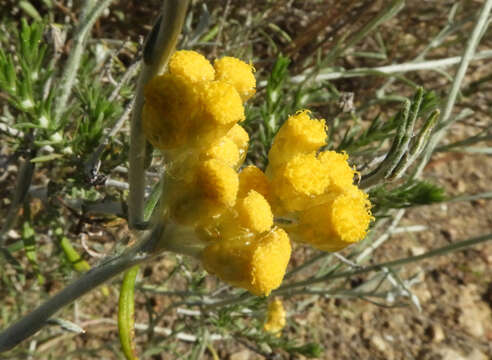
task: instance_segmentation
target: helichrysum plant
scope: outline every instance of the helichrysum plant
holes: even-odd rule
[[[337,251],[364,238],[372,218],[368,196],[354,184],[356,172],[348,163],[348,155],[332,151],[319,151],[326,143],[326,121],[312,118],[307,110],[298,112],[287,119],[274,138],[265,172],[252,164],[241,169],[247,152],[249,136],[239,123],[245,119],[243,105],[255,92],[254,67],[238,59],[227,57],[215,60],[213,67],[203,55],[193,51],[177,51],[170,58],[167,72],[151,80],[145,89],[145,104],[143,108],[143,129],[148,140],[163,153],[166,164],[161,220],[165,225],[162,242],[173,242],[179,250],[179,242],[195,243],[204,249],[198,255],[206,270],[232,285],[243,288],[256,295],[267,295],[281,285],[291,254],[291,241],[305,243],[324,251]]]
[[[182,296],[183,300],[169,306],[198,306],[198,325],[191,336],[197,344],[191,356],[198,359],[206,347],[216,357],[210,338],[238,337],[264,356],[270,356],[275,348],[310,357],[320,357],[321,347],[315,342],[303,344],[283,336],[291,323],[281,298],[304,294],[358,298],[374,302],[402,297],[419,309],[419,301],[411,291],[412,280],[401,279],[395,269],[404,264],[491,240],[491,234],[460,242],[420,255],[362,267],[360,263],[389,237],[403,214],[401,209],[446,200],[441,187],[418,178],[443,134],[454,120],[449,118],[464,71],[458,72],[441,115],[439,96],[413,83],[413,98],[395,97],[402,104],[393,115],[379,114],[365,126],[359,114],[364,111],[344,102],[341,114],[323,120],[312,104],[341,102],[345,96],[323,78],[382,74],[383,70],[358,69],[318,74],[307,72],[294,78],[289,73],[290,59],[279,54],[269,74],[257,75],[249,57],[222,56],[211,62],[201,53],[193,50],[174,50],[184,23],[183,49],[192,49],[199,39],[212,39],[218,31],[215,26],[206,33],[208,12],[206,5],[195,32],[190,19],[185,20],[188,1],[166,0],[146,43],[135,89],[127,84],[138,66],[130,66],[118,85],[94,83],[96,55],[84,51],[91,26],[111,1],[85,1],[83,16],[76,29],[73,47],[60,74],[55,73],[61,49],[51,50],[42,43],[43,23],[22,21],[19,38],[16,55],[7,54],[0,35],[0,89],[10,104],[0,118],[0,126],[22,159],[8,215],[0,231],[0,255],[17,269],[21,266],[12,254],[22,248],[36,272],[39,285],[45,281],[36,253],[36,230],[27,196],[37,167],[48,171],[55,160],[63,165],[41,195],[50,200],[50,235],[59,243],[65,259],[64,272],[73,269],[84,274],[38,308],[0,333],[0,351],[8,350],[43,327],[49,319],[68,331],[83,332],[76,323],[52,317],[58,310],[119,273],[125,272],[118,305],[118,326],[123,353],[127,359],[135,359],[134,296],[140,264],[154,260],[160,253],[187,255],[169,276],[185,269],[188,291],[172,292],[167,287],[143,286],[139,290]],[[91,269],[70,241],[60,206],[66,207],[83,223],[89,210],[125,219],[137,240]],[[337,58],[403,7],[403,0],[396,0],[344,44],[344,39],[323,59],[332,67]],[[492,0],[486,0],[461,65],[466,69],[492,5]],[[128,173],[129,185],[100,175],[101,166]],[[17,243],[4,245],[7,234],[19,217],[23,235]],[[315,254],[304,263],[292,266],[291,256],[299,247]],[[148,341],[152,344],[159,319],[148,306]],[[345,278],[375,271],[361,286],[346,287]],[[110,141],[120,130],[131,110],[130,141],[124,136]],[[297,274],[322,260],[323,264],[315,274],[299,280]],[[204,284],[205,272],[219,279],[220,287],[212,291]],[[93,186],[112,186],[122,191],[109,195]],[[23,1],[21,7],[38,18],[37,12]],[[153,156],[162,160],[147,173]],[[187,268],[190,257],[198,261],[198,268]],[[385,84],[375,100],[383,102]]]

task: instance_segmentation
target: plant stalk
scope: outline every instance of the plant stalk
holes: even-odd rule
[[[456,118],[451,118],[452,111],[457,98],[460,87],[470,63],[473,60],[477,46],[488,25],[488,20],[489,14],[492,8],[492,0],[486,0],[480,12],[479,16],[468,41],[459,66],[454,78],[447,100],[444,106],[440,120],[437,126],[437,130],[432,134],[421,160],[413,176],[418,178],[422,173],[425,167],[429,161],[435,149],[446,133],[448,129],[456,120]]]
[[[154,230],[147,235],[144,239],[118,256],[102,262],[99,266],[93,268],[84,274],[36,309],[0,333],[0,353],[9,350],[44,327],[47,321],[51,317],[58,311],[78,298],[102,284],[108,280],[135,265],[149,260],[158,254],[157,248],[162,234],[162,226],[157,226]]]
[[[110,5],[113,0],[103,0],[98,4],[93,0],[85,0],[84,7],[82,13],[82,19],[74,34],[73,40],[74,44],[66,63],[61,78],[61,84],[58,97],[55,103],[55,119],[58,122],[63,113],[66,109],[68,99],[73,87],[84,50],[86,41],[91,29],[95,22],[101,15],[106,8]]]
[[[148,38],[144,52],[144,62],[138,79],[134,106],[131,121],[131,131],[129,161],[129,181],[130,187],[128,203],[129,213],[129,224],[131,228],[135,228],[139,224],[143,222],[145,182],[145,174],[146,140],[142,130],[141,115],[144,103],[144,98],[143,94],[144,88],[148,81],[164,69],[171,54],[175,47],[177,40],[182,28],[188,5],[188,0],[166,0],[163,5],[160,19],[155,26]]]

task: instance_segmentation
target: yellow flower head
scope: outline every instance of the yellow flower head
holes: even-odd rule
[[[311,208],[303,212],[300,216],[298,228],[295,232],[300,236],[300,241],[305,242],[323,251],[338,251],[353,243],[357,242],[363,239],[367,232],[369,225],[372,220],[370,209],[371,204],[366,193],[359,189],[354,184],[343,193],[335,196],[329,201],[323,204]]]
[[[218,160],[214,159],[206,160],[198,166],[196,177],[196,185],[200,192],[206,198],[212,201],[227,207],[231,207],[235,205],[239,182],[237,173],[230,167]]]
[[[230,57],[224,57],[215,61],[214,66],[216,73],[216,79],[219,80],[224,81],[232,85],[239,93],[243,102],[249,99],[255,94],[256,80],[253,74],[254,69],[253,66],[246,63],[236,58]]]
[[[240,159],[240,153],[236,143],[227,136],[223,136],[225,137],[220,138],[210,145],[212,146],[205,150],[204,156],[205,158],[214,159],[224,162],[227,165],[234,168],[239,165]]]
[[[181,76],[192,82],[203,81],[212,81],[215,77],[215,70],[208,60],[202,55],[195,51],[181,50],[174,53],[169,60],[168,69],[171,74]]]
[[[318,158],[323,166],[324,171],[322,172],[330,179],[330,191],[340,191],[347,188],[350,188],[353,182],[355,171],[348,163],[348,155],[345,153],[338,153],[334,151],[324,151],[319,154]]]
[[[269,203],[262,195],[252,189],[246,197],[239,199],[236,208],[238,215],[238,220],[242,227],[247,228],[256,233],[261,233],[269,230],[273,225],[273,215]]]
[[[146,85],[144,93],[146,100],[143,108],[142,119],[143,131],[146,137],[153,146],[159,149],[164,150],[178,147],[183,145],[190,141],[190,132],[194,125],[198,112],[200,102],[196,89],[191,82],[183,77],[172,75],[168,73],[155,77]]]
[[[275,137],[269,153],[269,167],[276,167],[287,161],[293,156],[300,153],[310,153],[317,150],[326,144],[325,120],[321,120],[311,119],[308,111],[301,111],[289,117],[285,123],[281,127]]]
[[[199,92],[202,108],[202,121],[207,124],[211,124],[215,126],[222,126],[229,125],[229,129],[236,123],[245,119],[244,110],[239,94],[234,87],[227,83],[222,81],[213,81],[209,82],[200,83]]]
[[[266,322],[265,322],[263,327],[265,331],[275,334],[276,336],[280,336],[281,330],[285,327],[286,323],[286,312],[284,308],[283,304],[281,300],[276,297],[273,301],[269,302]]]
[[[242,170],[239,174],[239,185],[238,196],[243,197],[247,195],[250,190],[254,190],[262,195],[267,199],[269,199],[269,183],[267,178],[265,174],[257,167],[253,165],[250,165],[242,169]]]
[[[288,212],[299,211],[311,206],[315,198],[323,194],[330,183],[330,178],[325,175],[323,165],[318,159],[314,153],[305,154],[299,153],[291,158],[289,161],[275,171],[273,175],[272,186],[275,194],[280,201],[279,205]]]
[[[238,122],[245,119],[243,103],[240,95],[234,85],[230,81],[215,80],[215,70],[205,57],[193,51],[178,51],[171,57],[167,72],[152,79],[145,87],[145,102],[142,115],[143,129],[148,140],[156,147],[162,150],[167,150],[179,148],[185,145],[198,148],[209,147],[211,142],[223,136]],[[243,143],[240,153],[245,152]]]
[[[291,253],[290,241],[286,232],[281,229],[275,229],[264,235],[260,235],[248,241],[224,239],[211,244],[202,252],[202,262],[207,271],[217,276],[224,281],[234,286],[243,288],[258,296],[266,296],[281,284]]]

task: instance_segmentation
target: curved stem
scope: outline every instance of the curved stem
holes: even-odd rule
[[[148,81],[157,74],[165,67],[170,55],[174,49],[178,36],[181,31],[185,16],[188,4],[188,0],[168,0],[164,2],[162,10],[162,17],[156,25],[159,29],[154,29],[150,35],[146,47],[144,57],[144,63],[138,80],[135,101],[131,121],[131,132],[129,162],[129,181],[130,187],[128,203],[129,213],[129,221],[130,227],[134,227],[143,221],[143,217],[145,182],[144,170],[145,172],[146,141],[142,131],[141,114],[144,103],[143,90]],[[157,30],[157,34],[153,33]]]
[[[39,307],[0,333],[0,352],[10,349],[42,328],[50,317],[62,308],[101,284],[129,268],[142,262],[148,260],[157,254],[154,250],[161,236],[162,228],[158,227],[146,237],[146,238],[120,255],[110,259],[85,273],[79,278],[62,290]]]
[[[138,360],[136,354],[134,338],[135,337],[134,330],[134,289],[136,280],[140,267],[136,265],[126,271],[124,277],[120,292],[118,311],[118,326],[120,342],[125,356],[128,360]]]
[[[456,120],[456,118],[451,118],[452,111],[458,95],[458,93],[470,62],[473,58],[477,47],[481,38],[488,26],[488,17],[492,7],[492,0],[486,0],[481,10],[477,21],[470,36],[457,71],[446,102],[439,122],[437,126],[438,130],[434,132],[430,139],[420,162],[417,167],[413,176],[415,178],[419,178],[425,167],[429,161],[436,147],[440,142],[449,128]]]

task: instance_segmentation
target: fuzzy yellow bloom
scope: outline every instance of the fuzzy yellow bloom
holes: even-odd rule
[[[250,190],[246,197],[239,199],[236,208],[238,215],[238,220],[241,225],[256,233],[259,233],[267,231],[273,226],[273,214],[267,200],[260,194],[254,190]]]
[[[281,300],[276,297],[273,301],[269,302],[268,307],[267,317],[263,327],[265,331],[275,334],[276,336],[280,336],[281,330],[285,327],[286,323],[286,312],[284,308],[283,304]]]
[[[355,171],[349,166],[347,154],[330,151],[318,152],[326,143],[326,121],[311,118],[308,110],[301,111],[289,117],[279,130],[269,152],[269,163],[265,173],[255,166],[247,166],[238,173],[248,151],[249,135],[238,123],[245,119],[244,102],[255,94],[256,83],[252,66],[235,58],[225,57],[215,61],[213,66],[204,56],[193,51],[177,51],[170,59],[166,73],[151,80],[146,86],[142,120],[144,134],[155,147],[165,151],[166,166],[165,191],[162,197],[162,217],[175,236],[186,236],[187,243],[197,247],[193,254],[199,253],[205,269],[231,285],[243,288],[256,295],[267,295],[281,284],[291,253],[290,238],[284,230],[274,226],[275,215],[280,216],[295,239],[325,251],[336,251],[363,238],[372,219],[368,197],[352,183]],[[269,316],[264,329],[278,333],[285,324],[285,312],[280,302],[275,301],[270,304]]]
[[[269,168],[279,166],[287,161],[293,156],[300,153],[310,153],[317,150],[326,144],[325,120],[321,120],[311,119],[308,111],[301,111],[289,117],[285,123],[281,127],[274,139],[272,146],[269,152]]]
[[[360,241],[364,238],[372,218],[370,210],[370,202],[366,193],[359,189],[355,185],[351,185],[344,193],[333,196],[331,200],[323,204],[311,208],[303,212],[300,216],[298,227],[295,231],[299,237],[299,241],[307,243],[323,251],[338,251],[353,243]]]
[[[174,53],[169,60],[168,69],[171,74],[181,76],[193,82],[202,81],[210,81],[215,79],[215,70],[209,61],[202,55],[194,51],[182,50]]]
[[[305,154],[299,153],[291,158],[288,162],[275,170],[271,184],[276,196],[280,201],[279,206],[288,212],[299,211],[304,209],[310,206],[317,196],[322,195],[330,182],[330,178],[325,175],[323,165],[318,159],[314,153]]]
[[[286,268],[290,258],[291,250],[290,241],[286,232],[281,229],[277,228],[264,235],[260,235],[247,241],[243,239],[224,239],[211,244],[202,252],[202,261],[205,269],[231,285],[243,288],[258,296],[266,296],[280,285],[284,276]]]
[[[340,191],[351,186],[353,183],[355,174],[355,170],[348,165],[348,155],[345,153],[338,153],[334,151],[324,151],[319,154],[318,158],[323,166],[323,173],[330,179],[330,191]]]
[[[227,165],[231,167],[235,167],[239,165],[240,159],[240,153],[238,148],[235,142],[228,137],[224,136],[213,143],[209,148],[205,150],[204,157],[206,158],[215,159],[223,162]]]
[[[197,90],[190,81],[180,76],[177,76],[166,73],[151,80],[145,88],[144,94],[146,99],[143,109],[142,118],[143,131],[146,137],[153,146],[161,150],[165,150],[182,146],[190,141],[190,133],[195,124],[200,102]]]
[[[245,119],[244,110],[239,94],[234,87],[227,83],[222,81],[214,81],[208,82],[200,83],[199,92],[202,107],[201,116],[201,120],[205,125],[220,126],[229,126],[228,130],[236,123]]]
[[[239,174],[239,185],[238,196],[243,197],[247,195],[250,190],[254,190],[261,194],[267,199],[269,199],[270,187],[268,180],[265,174],[257,167],[253,165],[250,165],[242,169],[242,170]]]
[[[196,163],[189,171],[190,162],[182,162],[175,170],[171,168],[164,195],[163,201],[167,206],[169,215],[176,223],[188,226],[213,227],[219,223],[220,217],[235,205],[239,181],[237,172],[222,160],[214,159],[203,160],[195,159]]]
[[[238,92],[244,102],[250,98],[255,94],[256,80],[253,74],[254,67],[236,58],[230,57],[224,57],[215,61],[214,66],[216,73],[216,79],[219,80],[224,81],[232,85]]]
[[[145,99],[142,116],[142,121],[144,133],[149,141],[156,147],[162,150],[168,150],[178,148],[184,145],[191,147],[209,147],[211,142],[223,136],[238,122],[244,120],[245,116],[241,97],[235,87],[226,81],[214,80],[215,71],[210,63],[201,55],[192,51],[178,51],[171,58],[167,72],[154,78],[146,85],[144,93]],[[245,152],[243,143],[240,153]]]
[[[222,162],[214,159],[209,160],[205,161],[198,166],[196,178],[199,191],[208,199],[222,205],[230,207],[235,205],[239,182],[237,173],[233,169]]]

